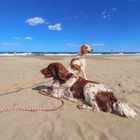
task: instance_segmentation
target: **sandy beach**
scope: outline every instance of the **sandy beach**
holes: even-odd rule
[[[139,140],[140,136],[140,55],[105,55],[101,56],[87,56],[87,68],[86,70],[88,79],[100,82],[105,84],[112,89],[116,97],[117,97],[122,101],[129,104],[137,113],[137,117],[133,119],[129,119],[115,115],[110,113],[98,112],[94,112],[87,110],[80,110],[76,108],[76,104],[68,101],[64,100],[64,107],[56,111],[50,112],[0,112],[0,140]],[[60,101],[46,96],[44,96],[38,93],[38,89],[51,85],[52,81],[51,79],[44,79],[39,71],[50,63],[55,62],[60,62],[67,67],[72,57],[70,56],[31,56],[27,57],[15,56],[13,57],[0,57],[0,109],[4,107],[4,106],[9,107],[42,108],[47,108],[57,106],[60,104]],[[23,89],[19,88],[23,85]]]

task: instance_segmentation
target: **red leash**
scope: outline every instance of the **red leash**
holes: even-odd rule
[[[55,97],[51,95],[46,94],[46,92],[44,91],[40,91],[39,93],[43,94],[43,95],[51,97],[56,99],[60,101],[61,101],[61,103],[58,107],[50,108],[42,109],[24,108],[16,107],[8,108],[4,107],[6,108],[2,107],[4,108],[0,108],[0,112],[14,112],[14,111],[18,112],[16,111],[21,112],[26,112],[24,111],[29,112],[46,112],[55,111],[62,108],[64,105],[64,101],[60,98]]]

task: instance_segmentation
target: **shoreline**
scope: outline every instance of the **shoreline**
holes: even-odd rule
[[[0,56],[55,56],[53,55],[60,56],[74,56],[80,53],[78,52],[0,52]],[[140,52],[113,52],[115,53],[109,52],[91,52],[93,53],[86,55],[89,56],[96,56],[100,55],[98,56],[103,55],[140,55]]]

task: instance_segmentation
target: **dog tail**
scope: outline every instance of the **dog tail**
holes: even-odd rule
[[[137,114],[134,110],[127,105],[128,104],[123,103],[116,101],[118,102],[114,102],[113,105],[113,110],[117,113],[122,116],[124,116],[128,118],[135,118]]]

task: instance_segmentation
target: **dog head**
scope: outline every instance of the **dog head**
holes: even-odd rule
[[[45,76],[43,77],[48,78],[53,77],[54,80],[62,81],[66,81],[68,78],[70,74],[66,69],[61,63],[52,63],[48,65],[49,66],[41,70],[41,73]]]
[[[94,50],[92,49],[91,49],[89,45],[85,44],[81,46],[80,50],[82,54],[87,54],[92,52]]]

